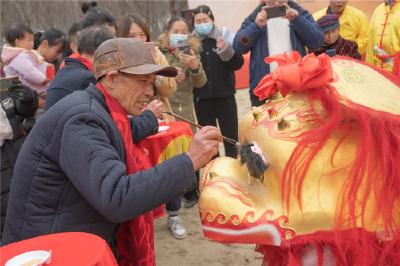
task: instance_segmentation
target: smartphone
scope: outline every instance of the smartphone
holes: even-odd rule
[[[190,46],[188,46],[184,48],[183,51],[184,54],[191,55],[192,53],[191,54],[191,50]]]
[[[152,49],[159,46],[161,44],[158,42],[146,42],[145,45],[147,47],[151,49]]]
[[[284,17],[286,14],[286,6],[279,6],[275,7],[266,7],[263,9],[267,12],[267,16],[269,20],[271,18]]]
[[[181,52],[182,50],[184,54],[190,55],[192,54],[191,52],[191,48],[187,40],[183,41],[179,41],[177,47]]]
[[[329,50],[325,50],[325,52],[328,56],[332,57],[336,55],[336,49],[327,49]]]

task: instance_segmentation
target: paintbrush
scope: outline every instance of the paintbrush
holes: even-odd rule
[[[168,115],[172,116],[179,120],[183,121],[193,126],[201,129],[202,127],[202,126],[195,123],[189,120],[174,113],[166,111],[162,112]],[[231,144],[236,145],[238,145],[241,144],[233,139],[223,136],[222,136],[225,141]]]

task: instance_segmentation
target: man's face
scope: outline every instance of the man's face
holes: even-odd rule
[[[336,14],[340,15],[344,10],[347,4],[348,0],[330,0],[330,5],[329,5],[333,13]]]
[[[111,96],[113,96],[122,106],[129,115],[140,115],[146,107],[150,101],[154,94],[154,87],[155,75],[139,75],[127,74],[119,72],[111,77],[107,77],[108,79],[107,83],[109,84],[110,89],[108,90]],[[112,82],[110,86],[110,81]]]
[[[339,29],[337,28],[332,30],[324,32],[324,43],[329,45],[334,43],[338,40],[339,34]]]

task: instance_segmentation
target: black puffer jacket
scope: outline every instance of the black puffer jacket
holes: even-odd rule
[[[201,61],[207,77],[208,82],[201,88],[193,88],[194,101],[205,99],[223,98],[235,95],[235,80],[234,71],[240,69],[244,61],[242,55],[235,52],[229,43],[223,50],[216,50],[216,40],[221,34],[215,25],[213,31],[206,37],[201,37],[195,31],[192,33],[202,41]]]
[[[120,134],[106,108],[104,97],[94,85],[90,85],[86,91],[76,92],[59,101],[37,123],[25,141],[18,157],[13,177],[2,245],[41,235],[58,232],[79,231],[96,234],[112,244],[115,232],[119,223],[127,221],[156,207],[186,192],[196,188],[197,183],[191,159],[185,154],[179,155],[153,168],[126,176],[124,144]],[[137,136],[136,141],[149,135],[157,124],[155,116],[149,111],[145,111],[141,119],[131,122],[133,134]]]
[[[77,59],[73,58],[65,58],[65,65],[62,69],[58,71],[54,79],[50,84],[47,93],[45,105],[45,109],[47,110],[57,102],[64,97],[76,91],[81,90],[85,90],[91,83],[96,84],[96,79],[94,75],[82,62]]]

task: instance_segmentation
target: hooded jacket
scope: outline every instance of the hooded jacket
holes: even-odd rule
[[[45,92],[47,88],[47,84],[45,82],[47,79],[47,71],[48,63],[44,61],[44,58],[34,50],[28,50],[7,45],[3,47],[1,58],[5,65],[4,70],[6,77],[18,76],[21,82],[29,87],[39,93]]]

